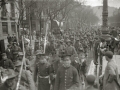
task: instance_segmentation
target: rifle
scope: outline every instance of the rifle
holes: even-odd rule
[[[24,37],[22,35],[22,41],[23,49],[23,53],[24,55],[23,56],[22,63],[20,71],[18,78],[17,87],[16,85],[16,90],[19,90],[20,82],[22,73],[23,67],[25,60],[25,55],[24,42]],[[25,70],[26,70],[26,69],[25,68]]]

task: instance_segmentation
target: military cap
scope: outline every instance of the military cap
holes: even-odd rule
[[[24,55],[23,52],[18,52],[18,55]]]
[[[5,56],[6,56],[6,53],[3,53],[0,55]]]
[[[93,75],[87,75],[86,79],[87,83],[93,85],[95,81],[96,77]]]
[[[105,52],[105,56],[107,56],[107,57],[112,59],[113,55],[113,52],[111,51],[107,51]]]
[[[66,41],[69,43],[72,41],[68,39]]]
[[[21,66],[22,64],[22,62],[18,60],[15,62],[15,67]]]
[[[6,69],[5,72],[6,76],[7,74],[7,79],[5,80],[14,78],[19,74],[14,71],[15,70],[10,69]]]
[[[13,52],[14,55],[18,55],[18,52]]]
[[[66,54],[61,57],[63,61],[64,61],[66,57],[71,57],[71,55],[68,55]]]
[[[36,55],[42,55],[43,53],[42,54],[41,50],[37,50],[35,54]]]
[[[79,41],[79,38],[75,39],[78,41]]]

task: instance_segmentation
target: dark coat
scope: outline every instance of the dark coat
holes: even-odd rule
[[[38,90],[50,90],[50,76],[49,78],[50,72],[50,65],[48,63],[42,64],[39,62],[36,64],[35,65],[34,79],[35,83],[37,79],[37,74],[38,76]]]
[[[28,70],[22,70],[21,79],[20,84],[24,86],[26,89],[31,90],[35,90],[35,83],[34,83],[32,75],[30,71]],[[16,70],[16,72],[17,72],[17,71]]]
[[[79,78],[78,73],[76,69],[77,68],[75,68],[72,66],[71,66],[67,68],[66,69],[63,65],[62,67],[58,69],[57,75],[55,83],[55,89],[53,90],[64,90],[73,88],[78,88],[79,86]],[[76,89],[72,89],[74,90]]]
[[[72,46],[67,46],[65,49],[65,53],[68,55],[72,56],[73,55],[77,55],[77,53],[74,47]]]
[[[0,66],[1,66],[6,69],[14,69],[14,65],[12,61],[9,59],[5,59],[7,60],[1,60],[0,62]]]
[[[110,62],[108,62],[106,67],[103,79],[103,89],[106,90],[120,90],[120,88],[116,82],[117,81],[118,83],[119,76],[118,72],[118,68],[116,64],[112,59]],[[116,81],[115,82],[115,80],[116,80]]]
[[[16,90],[16,86],[12,87],[14,86],[10,87],[8,87],[6,83],[4,83],[0,85],[0,90]],[[20,86],[19,90],[27,90],[23,87],[25,86],[20,85]],[[14,85],[15,85],[15,84],[14,83]]]

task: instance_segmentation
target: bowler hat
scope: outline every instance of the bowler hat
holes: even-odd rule
[[[96,79],[94,75],[88,75],[86,78],[87,83],[90,84],[94,84],[95,80]]]
[[[105,54],[105,56],[109,57],[107,58],[112,58],[113,56],[113,52],[111,51],[106,51]]]

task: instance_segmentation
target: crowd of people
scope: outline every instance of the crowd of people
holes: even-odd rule
[[[118,75],[117,71],[117,67],[113,61],[112,59],[113,57],[113,53],[115,53],[108,50],[106,52],[106,43],[104,39],[102,37],[99,41],[99,37],[101,34],[100,30],[97,30],[93,28],[90,29],[88,29],[77,32],[65,32],[61,35],[51,35],[53,34],[48,35],[47,42],[42,38],[43,41],[39,42],[41,40],[36,40],[35,45],[35,50],[34,54],[36,58],[34,65],[34,70],[31,69],[30,58],[32,55],[31,49],[28,44],[29,43],[24,43],[24,44],[21,48],[21,45],[17,43],[15,36],[13,37],[8,36],[8,41],[9,43],[7,47],[6,52],[2,54],[2,60],[0,60],[0,77],[1,77],[0,81],[1,85],[0,86],[0,90],[16,90],[19,78],[20,78],[20,82],[19,89],[17,90],[70,90],[81,90],[81,85],[85,85],[85,88],[82,88],[82,90],[98,90],[98,87],[96,87],[96,77],[93,75],[87,75],[88,66],[87,63],[88,57],[88,53],[94,51],[94,62],[97,66],[98,50],[98,46],[100,45],[99,49],[104,55],[105,56],[108,63],[104,76],[100,76],[100,80],[102,84],[100,84],[103,89],[104,90],[119,90],[119,85],[118,88],[115,82],[114,84],[114,79],[115,79],[117,83],[117,80],[115,76]],[[43,53],[43,49],[46,44],[45,53]],[[23,66],[22,73],[21,68],[23,62]],[[25,50],[25,54],[24,52],[23,50]],[[20,73],[21,72],[21,76],[20,75],[19,77]],[[109,77],[110,74],[110,79]]]

